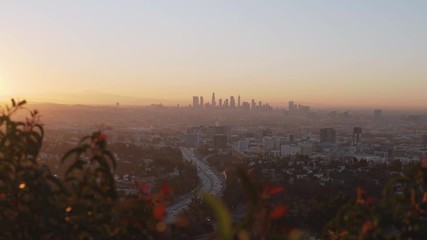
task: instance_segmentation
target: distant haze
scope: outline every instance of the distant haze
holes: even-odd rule
[[[179,100],[171,99],[151,98],[135,97],[111,94],[88,90],[85,91],[72,93],[49,92],[34,94],[20,94],[31,103],[55,103],[72,105],[76,104],[93,105],[129,105],[133,106],[142,105],[160,104],[169,105],[175,105],[180,102]],[[4,96],[0,97],[0,101],[6,102],[13,98],[19,97],[20,95],[16,96],[10,95],[12,96]]]
[[[131,105],[158,104],[191,104],[192,95],[204,96],[205,102],[209,102],[213,91],[217,94],[217,99],[241,95],[244,101],[256,100],[284,106],[288,100],[319,106],[427,109],[427,1],[401,1],[389,0],[367,1],[192,1],[52,1],[0,1],[0,95],[7,98],[11,96],[49,102],[110,105],[118,102]]]

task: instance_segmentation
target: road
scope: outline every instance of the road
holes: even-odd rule
[[[193,197],[197,195],[200,191],[207,192],[213,195],[217,196],[221,196],[224,186],[224,180],[206,161],[211,155],[207,156],[200,160],[194,153],[192,149],[186,148],[180,148],[183,158],[188,161],[193,163],[197,168],[197,174],[199,179],[199,183],[198,187],[191,192],[184,195],[179,198],[177,202],[167,208],[167,212],[168,214],[166,218],[166,222],[173,222],[181,211],[188,207],[191,202]]]

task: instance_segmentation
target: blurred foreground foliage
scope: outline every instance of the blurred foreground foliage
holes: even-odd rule
[[[279,200],[275,199],[275,195],[285,192],[283,187],[274,187],[261,185],[259,182],[253,181],[248,173],[242,169],[238,169],[238,175],[244,192],[246,203],[244,217],[240,220],[232,221],[232,215],[223,202],[217,198],[208,194],[203,194],[203,198],[211,208],[217,223],[216,232],[212,239],[227,239],[231,240],[236,239],[242,240],[257,239],[308,239],[308,236],[302,231],[296,228],[287,226],[280,221],[288,214],[288,206]]]
[[[164,220],[166,213],[166,202],[170,190],[168,185],[164,184],[159,193],[153,194],[147,191],[147,186],[136,181],[137,195],[119,198],[112,173],[116,166],[113,154],[107,150],[106,137],[100,130],[83,138],[77,146],[66,153],[61,161],[69,167],[61,178],[51,173],[50,169],[37,161],[44,137],[43,126],[39,123],[40,114],[36,111],[30,111],[30,116],[23,121],[17,121],[12,118],[17,111],[24,108],[25,102],[12,100],[12,104],[1,109],[0,118],[0,239],[162,239],[175,238],[170,233],[166,234],[168,227]],[[323,239],[427,239],[427,158],[405,174],[394,179],[385,186],[380,200],[374,201],[361,187],[356,190],[357,199],[342,207],[334,219],[325,226]],[[265,187],[253,180],[246,172],[241,169],[239,176],[246,202],[246,209],[243,219],[239,221],[233,221],[233,216],[221,200],[208,194],[202,194],[203,201],[211,208],[215,221],[215,233],[211,234],[211,239],[238,240],[258,239],[309,239],[309,236],[300,230],[286,227],[281,221],[288,213],[288,207],[273,196],[284,191],[283,187]]]
[[[163,199],[167,193],[163,191],[154,195],[148,194],[142,186],[137,186],[140,190],[137,196],[122,198],[118,198],[112,172],[116,164],[113,156],[106,148],[106,136],[100,131],[95,132],[91,135],[83,138],[77,146],[66,153],[62,159],[63,164],[69,164],[65,175],[61,178],[52,174],[47,166],[40,164],[37,160],[42,144],[44,134],[43,127],[39,122],[39,112],[30,110],[30,116],[23,121],[16,121],[11,118],[18,111],[24,108],[25,102],[12,100],[12,105],[1,109],[0,122],[0,239],[154,239],[165,229],[163,220],[164,212]]]
[[[416,239],[427,239],[427,159],[422,159],[420,164],[409,167],[405,173],[400,176],[394,178],[385,185],[382,192],[382,198],[376,201],[368,195],[364,189],[360,188],[356,188],[356,200],[342,207],[333,220],[325,226],[324,238],[329,239]]]

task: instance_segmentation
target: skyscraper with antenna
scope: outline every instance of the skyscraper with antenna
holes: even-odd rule
[[[214,109],[216,107],[216,103],[215,94],[213,91],[212,96],[211,104]]]

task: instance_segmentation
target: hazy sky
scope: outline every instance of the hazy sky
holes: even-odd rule
[[[427,106],[427,1],[407,0],[311,1],[175,1],[5,1],[0,1],[0,95],[26,95],[49,92],[77,92],[90,89],[119,95],[149,98],[188,99],[189,104],[192,95],[204,95],[207,100],[214,90],[219,98],[240,94],[245,101],[251,98],[274,102],[285,102],[292,99],[303,103],[357,106],[362,105],[385,107],[390,105],[420,107]]]

